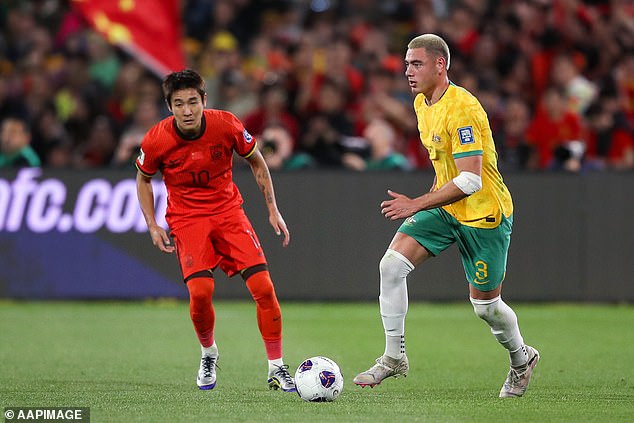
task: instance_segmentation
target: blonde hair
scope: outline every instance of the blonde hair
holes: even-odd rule
[[[448,70],[450,65],[450,54],[448,45],[442,38],[434,34],[422,34],[412,39],[408,45],[408,49],[424,48],[427,52],[436,57],[443,57],[446,62],[446,70]]]

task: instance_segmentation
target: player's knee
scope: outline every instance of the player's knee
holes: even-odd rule
[[[274,289],[272,285],[264,285],[258,286],[258,288],[251,291],[252,296],[256,302],[261,303],[271,303],[275,301],[276,297]]]
[[[407,276],[414,267],[410,261],[403,255],[389,248],[379,262],[379,269],[382,283],[386,283],[398,281]]]
[[[214,283],[213,279],[209,278],[195,278],[187,281],[187,286],[189,293],[190,299],[190,303],[197,304],[209,304],[213,295],[214,289]]]
[[[276,300],[275,290],[268,271],[262,271],[254,274],[246,280],[247,287],[255,301],[259,303],[260,302],[268,303]]]
[[[195,307],[201,307],[211,302],[211,295],[201,291],[198,291],[194,292],[190,292],[190,304]]]
[[[190,304],[189,308],[191,320],[195,322],[200,322],[205,321],[208,317],[213,311],[211,301],[211,295],[207,294],[203,291],[197,291],[193,293],[190,291]]]
[[[389,257],[387,251],[384,256],[381,259],[379,263],[379,269],[381,276],[387,277],[388,276],[392,275],[394,272],[394,261],[390,255]]]
[[[496,313],[500,300],[500,296],[495,297],[495,298],[487,300],[479,300],[472,298],[470,298],[475,314],[480,318],[488,322],[495,318]]]

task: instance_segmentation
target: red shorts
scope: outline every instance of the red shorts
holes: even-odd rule
[[[186,278],[193,273],[219,267],[230,277],[247,268],[260,264],[266,264],[266,259],[256,234],[251,224],[241,207],[216,216],[186,219],[182,219],[175,223],[171,231],[174,240],[183,278]]]

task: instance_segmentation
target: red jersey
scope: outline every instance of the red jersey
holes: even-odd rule
[[[230,112],[212,109],[205,109],[203,114],[201,135],[195,138],[188,138],[178,130],[173,116],[164,119],[149,130],[142,141],[140,154],[136,161],[137,169],[148,177],[160,171],[168,193],[166,220],[172,228],[175,222],[185,218],[215,215],[240,206],[242,202],[242,197],[232,178],[232,160],[234,152],[246,158],[255,152],[257,142],[246,130],[241,122]]]
[[[534,146],[538,154],[540,168],[545,169],[550,165],[553,158],[555,149],[569,141],[585,139],[584,127],[578,115],[572,112],[567,112],[560,118],[555,120],[541,107],[537,112],[526,131],[526,136],[528,143]]]
[[[591,132],[589,138],[587,151],[589,156],[595,158],[603,158],[610,164],[618,164],[624,160],[629,150],[634,150],[634,138],[625,129],[617,128],[609,135],[609,144],[602,146],[599,145],[599,140],[596,132]]]

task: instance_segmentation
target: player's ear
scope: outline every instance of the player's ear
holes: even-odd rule
[[[172,112],[172,110],[171,105],[169,101],[165,100],[167,107],[170,112]]]
[[[437,63],[438,72],[441,73],[443,70],[447,70],[447,62],[444,57],[439,57],[438,56],[436,64]]]
[[[205,93],[203,97],[203,106],[206,107],[207,105],[207,94]]]

